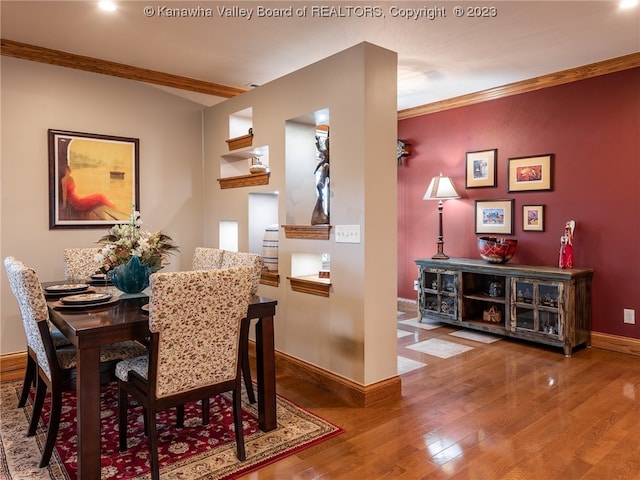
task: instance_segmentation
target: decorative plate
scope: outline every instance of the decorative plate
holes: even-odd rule
[[[89,289],[89,284],[60,284],[58,285],[54,285],[45,287],[45,291],[52,293],[74,292],[78,292]]]
[[[84,294],[80,294],[67,296],[60,299],[60,303],[67,304],[82,305],[102,303],[109,301],[113,295],[106,293],[86,293]]]
[[[119,296],[114,296],[109,299],[105,301],[99,302],[88,303],[84,304],[70,303],[68,304],[64,303],[60,300],[54,302],[50,304],[54,309],[59,310],[83,310],[105,308],[110,308],[121,300]]]

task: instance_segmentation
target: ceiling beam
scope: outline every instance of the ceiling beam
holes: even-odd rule
[[[27,44],[5,39],[0,39],[0,53],[6,56],[91,72],[180,89],[226,98],[230,98],[246,91],[245,89],[218,84],[195,79],[99,59]]]
[[[247,90],[171,74],[46,48],[5,39],[1,39],[0,53],[7,56],[118,77],[226,98],[231,98]],[[633,68],[640,67],[640,52],[639,52],[546,75],[448,99],[398,111],[398,121],[418,116],[475,104],[487,101],[555,86]]]
[[[401,120],[446,110],[470,105],[505,97],[555,86],[633,68],[640,67],[640,52],[631,54],[558,72],[481,91],[402,110],[398,111],[398,120]]]

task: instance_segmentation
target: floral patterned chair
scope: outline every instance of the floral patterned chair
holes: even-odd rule
[[[151,342],[149,355],[120,362],[116,366],[119,388],[119,435],[120,451],[127,450],[127,414],[129,395],[133,396],[144,409],[151,456],[152,479],[159,479],[158,441],[156,423],[156,411],[176,407],[178,428],[184,426],[184,403],[202,400],[202,424],[209,423],[209,397],[227,391],[232,391],[237,458],[244,462],[245,454],[241,401],[241,371],[239,359],[240,326],[248,308],[250,284],[250,266],[229,269],[174,272],[152,274],[149,319]]]
[[[225,269],[240,266],[248,266],[252,268],[251,288],[250,293],[255,296],[259,287],[261,274],[264,268],[264,262],[262,256],[257,254],[242,252],[236,252],[214,248],[198,247],[195,250],[192,263],[192,270]],[[256,401],[252,383],[248,347],[249,323],[243,325],[241,333],[241,353],[242,369],[245,385],[250,403],[254,403]]]
[[[25,372],[20,398],[17,407],[22,409],[26,404],[31,388],[36,386],[37,370],[37,364],[35,360],[35,355],[28,346],[27,362]],[[68,347],[72,345],[70,341],[52,324],[49,322],[49,328],[54,348]],[[7,257],[10,262],[23,263],[16,260],[12,257]],[[13,287],[13,283],[9,283],[15,296],[17,294]],[[7,264],[5,259],[5,265]]]
[[[40,469],[48,465],[54,446],[59,427],[61,412],[63,391],[75,389],[76,349],[72,346],[60,347],[56,348],[50,330],[48,309],[43,289],[35,271],[12,257],[7,257],[4,262],[11,288],[19,304],[27,341],[28,363],[27,369],[31,368],[36,374],[36,392],[31,420],[27,435],[32,437],[36,432],[47,389],[51,390],[51,410],[45,445],[39,464]],[[107,371],[114,368],[116,362],[125,358],[134,357],[144,354],[145,348],[132,340],[102,347],[100,358],[102,370]],[[25,383],[28,392],[29,383]]]
[[[220,269],[222,264],[222,258],[225,251],[221,249],[202,247],[196,247],[194,253],[192,261],[192,270],[197,270]]]
[[[201,247],[196,247],[192,262],[192,270],[225,269],[240,266],[248,266],[252,267],[252,277],[250,294],[256,294],[260,284],[260,277],[264,267],[264,262],[261,255],[247,252],[237,252],[213,248]]]
[[[66,281],[75,280],[83,280],[90,279],[92,275],[96,274],[101,266],[99,262],[95,260],[95,256],[102,250],[99,248],[69,248],[64,250],[64,273]]]

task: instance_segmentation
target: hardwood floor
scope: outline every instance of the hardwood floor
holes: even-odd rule
[[[494,343],[487,344],[450,336],[457,330],[446,325],[429,331],[401,324],[399,328],[412,334],[398,339],[398,355],[427,365],[402,375],[402,400],[361,409],[345,406],[329,394],[282,373],[277,376],[278,393],[346,429],[342,435],[242,477],[246,480],[291,479],[368,479],[414,480],[418,479],[603,480],[640,480],[640,358],[599,349],[580,349],[566,359],[561,350],[502,339]],[[428,339],[437,339],[473,347],[470,351],[448,358],[441,358],[407,349],[409,345]],[[413,309],[399,315],[399,320],[416,317]]]
[[[416,480],[420,479],[491,480],[640,480],[640,357],[596,349],[577,349],[571,358],[565,358],[561,350],[502,339],[490,344],[450,336],[457,330],[446,325],[430,330],[399,324],[399,329],[411,334],[398,339],[398,355],[427,365],[402,375],[402,399],[364,408],[348,407],[329,393],[282,372],[277,375],[277,392],[288,399],[344,428],[345,433],[245,476],[242,480],[344,480]],[[408,346],[430,338],[468,346],[472,349],[449,358],[441,358],[412,350]],[[415,318],[415,308],[398,314],[398,320]]]

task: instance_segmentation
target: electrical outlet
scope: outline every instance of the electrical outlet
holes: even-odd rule
[[[414,280],[414,284],[413,284],[415,292],[416,291],[418,291],[419,287],[419,285],[418,280]]]
[[[624,323],[627,324],[635,324],[635,310],[631,309],[624,309]]]

